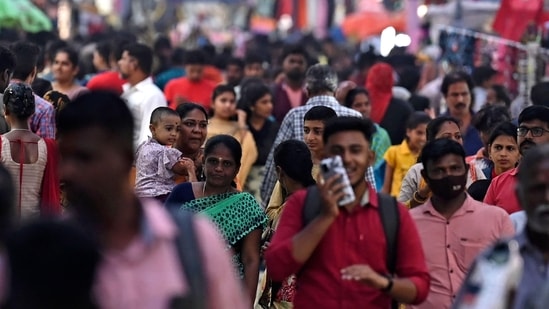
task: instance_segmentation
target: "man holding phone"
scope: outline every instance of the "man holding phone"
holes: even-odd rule
[[[374,189],[365,181],[364,174],[375,158],[370,148],[372,135],[374,131],[371,120],[350,117],[340,117],[327,122],[323,135],[325,157],[340,156],[356,199],[343,206],[337,205],[345,195],[342,175],[337,174],[318,184],[322,203],[320,211],[314,219],[306,223],[303,215],[307,193],[304,189],[293,194],[287,202],[279,225],[265,256],[269,273],[273,280],[282,280],[291,274],[297,274],[297,290],[294,301],[295,308],[388,308],[393,299],[401,303],[419,304],[426,298],[429,288],[429,277],[421,244],[415,225],[408,212],[402,205],[398,205],[399,224],[396,242],[396,273],[394,279],[390,274],[386,261],[387,244],[381,220],[378,199]]]

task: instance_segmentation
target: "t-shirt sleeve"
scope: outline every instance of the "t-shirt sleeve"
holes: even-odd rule
[[[396,147],[392,146],[385,152],[384,158],[388,166],[392,168],[395,168],[396,164],[396,156],[397,158],[396,149],[397,151]]]
[[[179,160],[182,155],[180,151],[174,148],[165,147],[162,152],[161,156],[159,159],[158,173],[161,177],[166,178],[170,178],[175,175],[172,170],[174,166]]]

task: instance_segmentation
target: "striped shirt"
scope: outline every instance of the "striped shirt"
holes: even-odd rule
[[[267,205],[276,182],[275,164],[273,159],[274,155],[274,150],[281,142],[293,139],[303,141],[304,137],[303,129],[304,123],[304,116],[310,109],[316,106],[325,106],[333,109],[338,116],[349,116],[363,118],[359,112],[341,105],[333,96],[317,96],[309,99],[305,105],[291,109],[284,118],[270,152],[265,167],[265,177],[261,189],[262,206],[265,207]],[[366,181],[375,186],[375,181],[373,168],[369,167],[366,174]]]

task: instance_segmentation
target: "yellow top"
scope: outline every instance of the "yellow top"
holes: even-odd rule
[[[392,196],[397,197],[399,196],[402,182],[406,174],[411,167],[417,162],[418,154],[413,154],[410,150],[408,144],[405,139],[400,145],[391,146],[386,152],[384,156],[387,166],[393,168],[393,176],[390,193]]]
[[[275,230],[278,225],[284,206],[287,197],[279,181],[277,181],[273,190],[270,198],[269,203],[266,209],[266,213],[273,229]],[[314,164],[312,170],[312,175],[314,179],[318,181],[320,176],[320,164]]]
[[[210,124],[208,126],[207,140],[213,136],[223,134],[230,135],[237,139],[240,143],[242,148],[242,157],[240,170],[236,178],[237,184],[239,188],[244,188],[249,173],[258,156],[258,152],[255,141],[252,134],[247,130],[240,130],[236,121],[226,121],[214,118],[210,120]]]

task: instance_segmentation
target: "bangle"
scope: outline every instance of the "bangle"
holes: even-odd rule
[[[388,280],[388,285],[380,290],[383,292],[390,292],[393,286],[394,282],[393,283],[393,278],[389,275],[384,275]]]
[[[420,195],[418,191],[415,191],[413,195],[413,199],[416,203],[423,204],[427,201],[428,198],[422,197]]]

